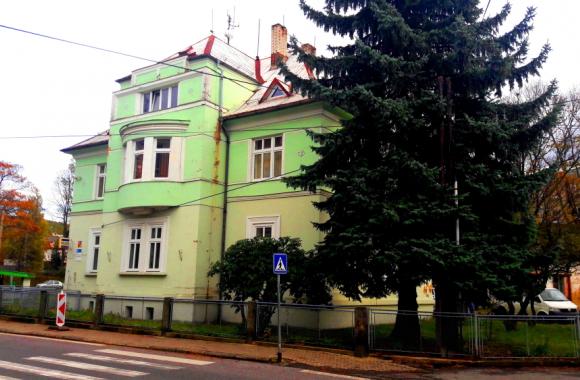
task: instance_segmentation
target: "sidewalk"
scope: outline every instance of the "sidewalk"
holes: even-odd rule
[[[111,345],[174,352],[205,355],[222,358],[263,362],[275,362],[276,356],[276,347],[272,347],[254,344],[231,343],[140,335],[85,329],[72,328],[68,331],[59,331],[49,330],[47,325],[22,323],[0,320],[0,332],[17,334],[30,335]],[[374,357],[360,358],[349,355],[325,351],[290,348],[284,348],[283,352],[284,364],[349,375],[390,377],[395,374],[412,376],[424,372],[416,368],[396,363],[392,361]]]

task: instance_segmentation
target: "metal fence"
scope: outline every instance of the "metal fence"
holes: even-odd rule
[[[280,311],[277,310],[277,304],[258,302],[256,314],[256,331],[258,339],[276,341],[278,333],[277,326],[278,312],[280,312],[281,333],[282,341],[288,343],[311,344],[352,349],[355,323],[354,316],[354,309],[350,307],[346,308],[321,305],[293,304],[281,304]]]
[[[245,337],[247,333],[247,325],[248,307],[245,302],[209,300],[174,299],[172,308],[171,319],[171,330],[176,332],[210,336],[231,337]]]
[[[368,328],[368,349],[383,352],[488,358],[580,358],[580,315],[576,313],[550,316],[518,316],[399,311],[375,305],[362,308],[362,312],[350,306],[282,304],[279,311],[276,303],[141,297],[110,296],[82,294],[78,291],[67,291],[67,321],[83,322],[98,326],[107,325],[183,334],[254,339],[273,342],[277,340],[277,320],[280,315],[282,341],[286,343],[304,344],[353,349],[367,339],[366,332]],[[0,285],[0,314],[29,317],[44,320],[55,317],[57,289],[25,288]],[[438,339],[441,335],[450,338],[447,351],[443,352],[438,348]],[[413,336],[408,331],[417,331]]]
[[[369,347],[373,350],[400,353],[452,356],[470,356],[490,359],[507,358],[580,358],[580,319],[578,314],[546,316],[531,316],[491,315],[473,314],[393,311],[369,309]],[[407,317],[407,323],[418,323],[419,333],[416,337],[403,336],[396,331],[397,317],[403,326]],[[437,347],[437,335],[446,333],[455,337],[453,347],[443,352]]]
[[[369,313],[369,346],[371,350],[407,353],[417,353],[433,355],[440,355],[441,351],[437,348],[437,334],[438,326],[445,324],[457,333],[453,350],[444,354],[452,356],[460,356],[475,355],[475,349],[476,325],[472,314],[420,312],[374,309],[370,308]],[[410,335],[408,331],[417,331],[417,334]]]
[[[477,324],[477,337],[476,344],[478,357],[486,358],[524,358],[528,357],[545,358],[580,358],[580,320],[577,313],[570,315],[536,316],[477,315],[473,318]]]

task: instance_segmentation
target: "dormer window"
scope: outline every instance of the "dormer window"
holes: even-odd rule
[[[177,105],[178,97],[178,85],[176,85],[160,89],[156,89],[143,94],[143,113],[153,112],[178,106]]]
[[[291,95],[291,91],[288,89],[288,85],[285,84],[276,78],[270,83],[270,84],[264,93],[261,99],[260,98],[260,103],[266,101],[270,99],[284,97],[288,97]]]
[[[280,87],[276,86],[272,92],[270,96],[270,98],[281,97],[279,96],[284,96],[286,95],[285,93]]]

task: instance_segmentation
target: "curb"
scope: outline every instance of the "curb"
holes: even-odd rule
[[[128,342],[125,344],[111,343],[96,339],[90,339],[77,337],[61,336],[49,333],[35,332],[18,332],[13,330],[0,328],[0,333],[12,334],[13,335],[32,336],[44,338],[58,339],[66,341],[90,343],[101,344],[111,346],[153,350],[163,352],[170,352],[186,354],[194,354],[218,358],[241,360],[248,361],[266,363],[275,363],[277,359],[273,356],[270,358],[263,358],[240,354],[233,354],[220,352],[201,350],[192,350],[177,348],[160,347],[153,345],[149,345],[145,344],[141,345]]]

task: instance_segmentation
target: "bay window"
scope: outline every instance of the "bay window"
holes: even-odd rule
[[[183,139],[180,137],[147,137],[126,142],[125,147],[125,183],[142,181],[161,180],[181,180],[182,175],[181,170],[182,161],[181,158],[182,145]]]

